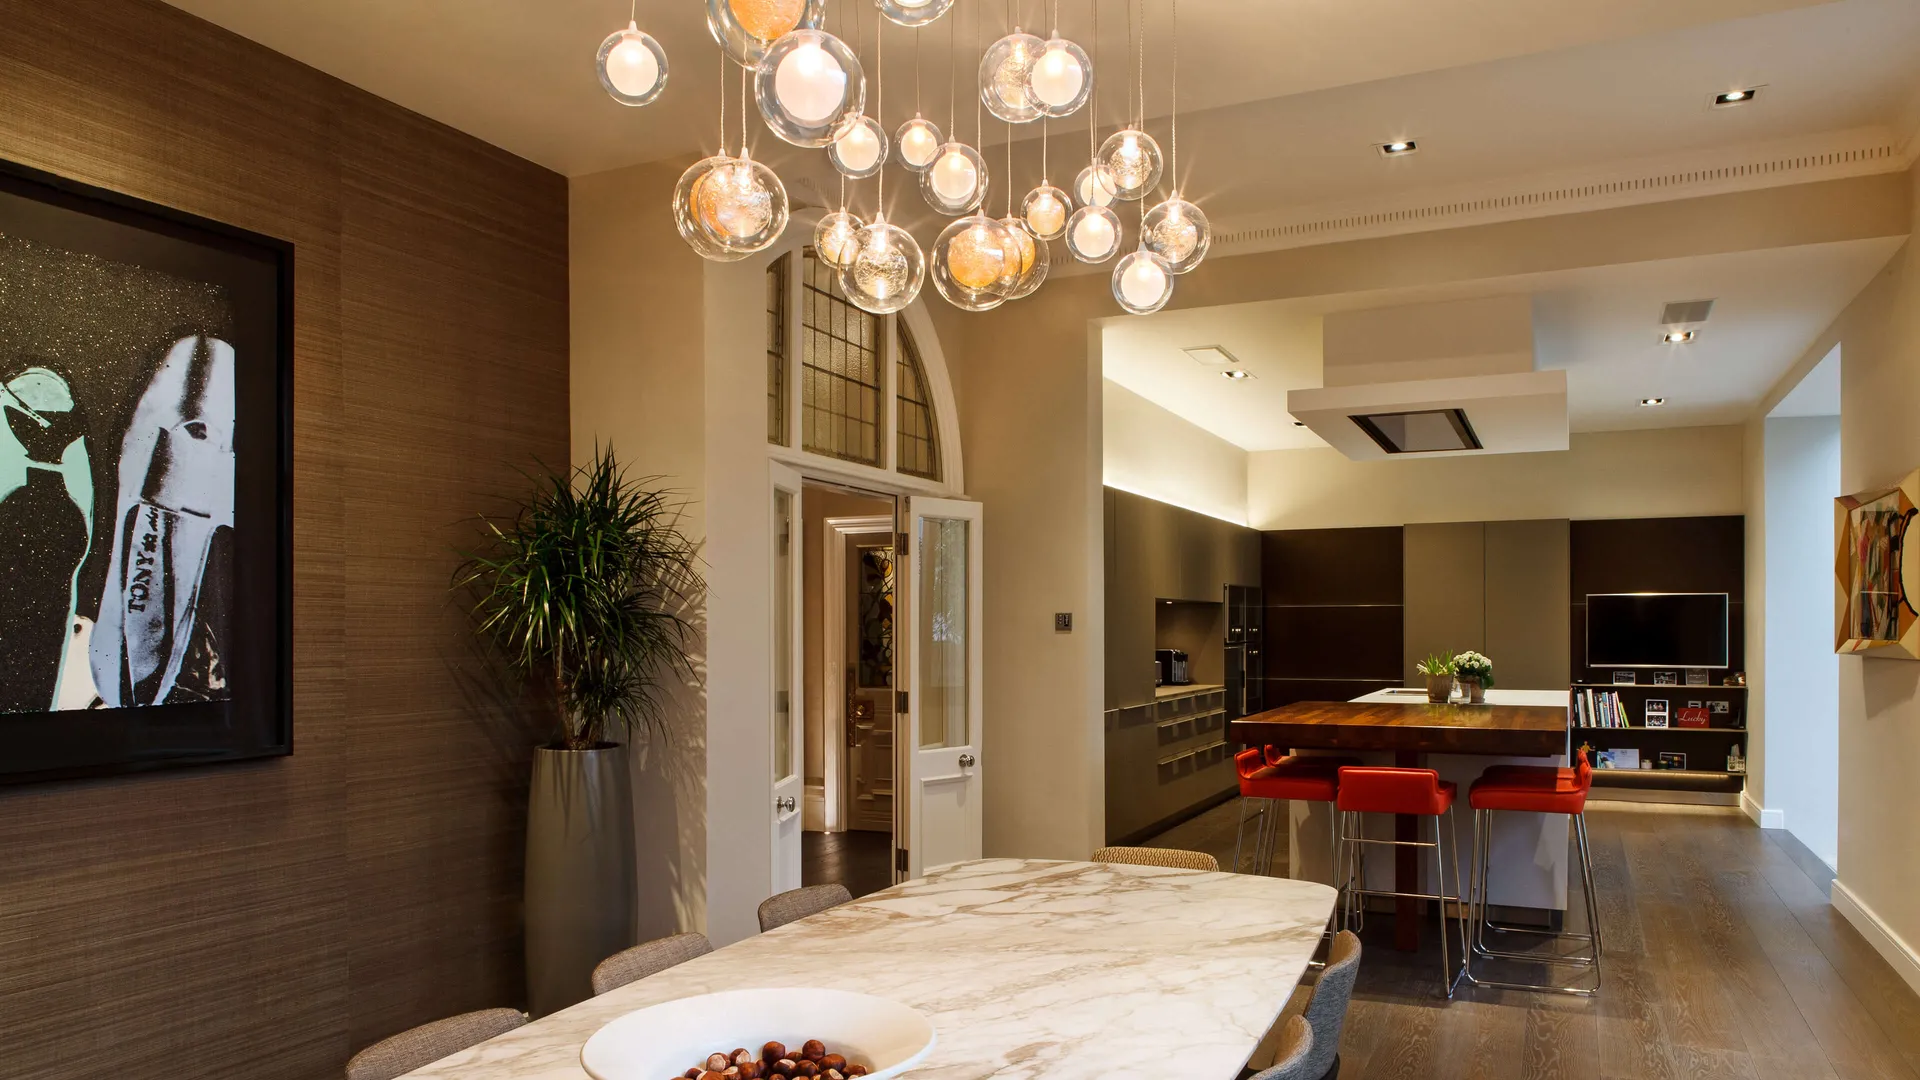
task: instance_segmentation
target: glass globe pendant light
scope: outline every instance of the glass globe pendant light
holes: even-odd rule
[[[1148,210],[1142,222],[1142,247],[1165,260],[1171,273],[1184,274],[1197,267],[1204,258],[1210,246],[1210,226],[1204,213],[1194,204],[1185,200],[1176,191],[1173,196]]]
[[[712,37],[736,63],[748,68],[756,67],[772,44],[785,35],[800,29],[818,29],[824,22],[825,0],[707,0],[707,24]]]
[[[1018,278],[1018,257],[1016,243],[1003,224],[980,213],[952,221],[941,233],[933,246],[932,275],[936,290],[953,306],[969,312],[988,311],[1000,305]]]
[[[1173,294],[1174,277],[1163,258],[1142,247],[1127,255],[1116,264],[1112,279],[1112,294],[1123,309],[1132,314],[1150,314],[1164,307]]]
[[[1021,217],[1028,230],[1039,239],[1048,241],[1060,239],[1066,232],[1071,203],[1065,192],[1043,181],[1041,185],[1029,192],[1023,203]]]
[[[850,264],[855,251],[857,235],[866,223],[857,215],[846,208],[846,181],[843,176],[840,185],[840,209],[826,213],[816,225],[814,233],[814,248],[819,257],[836,271]]]
[[[918,173],[924,170],[933,163],[944,142],[940,129],[930,121],[917,115],[899,128],[894,139],[902,163],[908,170]]]
[[[1084,106],[1092,90],[1092,64],[1085,51],[1078,45],[1060,37],[1056,29],[1029,70],[1027,85],[1028,94],[1045,116],[1056,118],[1069,116]]]
[[[920,173],[920,185],[923,196],[933,209],[948,215],[966,214],[977,208],[983,200],[988,186],[988,174],[986,164],[979,152],[964,143],[950,142],[941,147],[931,164]]]
[[[1102,166],[1093,164],[1082,169],[1074,181],[1075,194],[1079,203],[1084,206],[1109,206],[1115,201],[1113,181]]]
[[[668,72],[667,56],[657,40],[638,29],[636,22],[630,20],[629,26],[608,36],[600,46],[596,59],[597,74],[602,85],[617,102],[630,106],[644,106],[657,99],[666,86]]]
[[[1027,123],[1042,116],[1041,104],[1030,88],[1030,72],[1047,45],[1039,38],[1016,27],[1014,32],[998,40],[986,50],[979,67],[979,89],[982,102],[995,117],[1011,123]]]
[[[828,155],[831,162],[842,175],[852,179],[866,179],[878,173],[888,158],[889,146],[887,137],[877,121],[863,114],[852,114],[841,124],[828,148]]]
[[[1115,198],[1127,201],[1139,201],[1159,184],[1163,170],[1163,161],[1159,145],[1146,133],[1133,126],[1110,135],[1100,149],[1097,161],[1111,181]]]
[[[803,29],[784,35],[768,48],[756,68],[754,81],[755,99],[768,126],[778,138],[797,146],[819,148],[830,144],[847,116],[863,111],[865,103],[865,78],[858,56],[838,38],[821,30]]]
[[[1116,254],[1120,245],[1122,228],[1119,219],[1109,206],[1085,206],[1074,212],[1069,219],[1066,232],[1066,242],[1069,252],[1081,262],[1092,263],[1104,262]]]
[[[926,25],[938,19],[952,7],[954,0],[875,0],[875,5],[885,17],[896,24],[908,27],[918,27]]]
[[[752,252],[729,249],[725,243],[709,232],[698,208],[698,193],[702,184],[713,171],[732,162],[733,158],[723,153],[700,160],[687,169],[677,183],[672,203],[675,226],[681,237],[698,255],[711,261],[730,262],[745,258]]]
[[[902,310],[917,297],[925,278],[925,257],[917,242],[907,231],[885,221],[883,212],[876,212],[874,222],[856,233],[854,253],[847,266],[839,271],[842,289],[854,305],[872,314],[890,314]]]
[[[766,249],[783,233],[790,212],[785,188],[773,170],[751,159],[748,149],[743,145],[741,155],[711,169],[693,188],[692,206],[701,228],[731,253],[751,254]]]

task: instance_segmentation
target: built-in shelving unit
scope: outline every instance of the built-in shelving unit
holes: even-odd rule
[[[1573,695],[1617,693],[1630,723],[1625,727],[1582,726],[1577,722],[1582,713],[1575,707],[1572,746],[1590,745],[1595,752],[1630,748],[1640,752],[1642,767],[1637,770],[1600,769],[1595,772],[1595,785],[1603,788],[1682,791],[1736,794],[1744,789],[1744,772],[1727,769],[1729,755],[1737,746],[1743,759],[1747,756],[1746,704],[1748,687],[1735,685],[1629,684],[1586,682],[1572,684]],[[1679,710],[1696,702],[1710,710],[1715,702],[1724,702],[1727,707],[1710,727],[1680,727],[1677,720]],[[1650,699],[1669,702],[1669,727],[1645,727],[1646,704]],[[1661,752],[1686,754],[1684,768],[1649,768]]]

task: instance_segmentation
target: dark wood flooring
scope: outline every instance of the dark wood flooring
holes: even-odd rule
[[[888,888],[892,883],[890,866],[891,852],[891,835],[884,832],[855,830],[835,833],[805,832],[802,837],[802,877],[804,885],[835,883],[844,884],[855,898]]]
[[[1342,1041],[1342,1078],[1497,1078],[1814,1080],[1920,1077],[1920,995],[1916,995],[1827,902],[1831,872],[1787,834],[1760,830],[1731,808],[1601,803],[1588,810],[1605,948],[1603,993],[1592,1000],[1466,988],[1450,1003],[1438,995],[1439,962],[1430,928],[1421,954],[1398,954],[1389,947],[1393,917],[1375,913],[1361,936],[1368,945]],[[1151,840],[1152,845],[1210,851],[1226,865],[1232,857],[1237,804],[1230,801]]]

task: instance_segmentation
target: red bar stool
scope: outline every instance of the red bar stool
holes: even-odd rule
[[[1453,809],[1458,785],[1440,780],[1435,769],[1388,767],[1345,767],[1340,769],[1337,797],[1340,860],[1337,875],[1344,875],[1345,912],[1349,922],[1357,920],[1365,896],[1436,900],[1439,909],[1440,927],[1439,939],[1445,996],[1450,998],[1464,973],[1467,942],[1465,919],[1459,920],[1462,952],[1462,967],[1456,972],[1449,958],[1447,946],[1447,903],[1462,904],[1457,830]],[[1435,857],[1435,894],[1367,889],[1364,864],[1364,845],[1433,848]],[[1363,835],[1361,815],[1371,813],[1432,818],[1434,840],[1372,840]],[[1441,819],[1445,817],[1452,835],[1453,893],[1447,893]]]
[[[1238,872],[1248,806],[1257,799],[1260,803],[1253,857],[1253,872],[1263,873],[1270,869],[1282,823],[1279,819],[1278,804],[1283,801],[1334,802],[1338,786],[1338,771],[1341,766],[1358,763],[1352,758],[1285,756],[1272,747],[1250,748],[1237,752],[1235,759],[1242,800],[1233,867],[1234,872]]]
[[[1469,803],[1474,812],[1474,847],[1471,873],[1475,880],[1473,912],[1474,930],[1466,978],[1476,986],[1592,996],[1600,987],[1602,946],[1588,835],[1584,819],[1584,805],[1591,787],[1593,771],[1584,750],[1580,750],[1573,768],[1493,766],[1470,786]],[[1574,934],[1494,923],[1487,918],[1487,879],[1491,855],[1494,814],[1501,811],[1568,815],[1572,821],[1580,860],[1588,926],[1587,934]],[[1572,984],[1518,983],[1479,978],[1472,972],[1472,956],[1515,960],[1592,970],[1592,986],[1584,985],[1584,976]],[[1488,928],[1499,934],[1525,934],[1584,943],[1587,954],[1534,953],[1494,950],[1485,943]]]

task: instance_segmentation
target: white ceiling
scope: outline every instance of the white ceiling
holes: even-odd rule
[[[629,6],[616,0],[172,0],[173,4],[388,99],[571,176],[666,158],[711,146],[720,80],[715,51],[698,0],[645,0],[637,21],[663,43],[671,63],[665,96],[648,108],[625,108],[610,101],[593,76],[592,57],[602,37],[622,25]],[[1447,101],[1478,100],[1497,111],[1462,115],[1475,127],[1512,128],[1508,111],[1541,112],[1543,105],[1526,87],[1507,82],[1516,73],[1475,73],[1490,61],[1537,56],[1533,69],[1576,119],[1607,103],[1567,99],[1570,88],[1551,77],[1559,61],[1539,55],[1572,49],[1580,80],[1603,79],[1609,90],[1650,79],[1646,97],[1673,81],[1670,63],[1641,51],[1623,66],[1579,50],[1596,43],[1691,40],[1686,31],[1709,24],[1798,8],[1856,25],[1850,44],[1825,31],[1808,41],[1819,48],[1843,48],[1825,74],[1839,85],[1831,89],[1810,83],[1797,89],[1804,103],[1814,94],[1820,104],[1783,107],[1863,113],[1855,84],[1880,68],[1878,59],[1851,62],[1849,51],[1898,50],[1904,32],[1888,33],[1880,8],[1912,7],[1906,0],[1609,0],[1605,3],[1542,3],[1540,0],[1188,0],[1181,7],[1182,107],[1189,112],[1465,68],[1431,88],[1447,91]],[[1300,102],[1342,122],[1324,144],[1301,146],[1288,131],[1286,157],[1340,191],[1345,183],[1322,167],[1396,123],[1418,127],[1436,143],[1424,162],[1478,152],[1470,128],[1447,123],[1437,101],[1360,93],[1350,103]],[[944,42],[957,29],[962,52],[979,55],[967,40],[1003,30],[1005,5],[969,0],[953,9],[958,22],[923,32],[924,87],[929,114],[940,114],[944,100]],[[1150,116],[1166,113],[1170,4],[1148,4]],[[888,127],[905,118],[911,90],[913,32],[892,27],[888,33]],[[1102,71],[1125,70],[1125,4],[1100,0]],[[1756,77],[1722,61],[1691,66],[1687,97]],[[1217,148],[1195,127],[1182,142],[1193,163],[1231,162],[1237,129]],[[1063,32],[1091,43],[1091,0],[1061,4]],[[1120,113],[1123,81],[1110,78],[1105,86],[1102,119],[1113,121]],[[873,9],[858,2],[844,8],[870,20]],[[1223,167],[1206,184],[1226,188]],[[1588,98],[1590,86],[1573,85],[1573,98]],[[862,23],[872,56],[872,22]]]
[[[1902,241],[1880,238],[1494,279],[1453,286],[1184,310],[1108,321],[1102,330],[1104,376],[1246,450],[1287,449],[1325,445],[1286,413],[1287,390],[1321,386],[1321,316],[1330,311],[1483,296],[1522,294],[1533,296],[1536,367],[1567,372],[1571,430],[1581,432],[1742,423],[1815,338],[1886,262]],[[1713,315],[1690,346],[1674,347],[1660,343],[1659,315],[1664,302],[1714,297]],[[1184,355],[1183,347],[1221,344],[1255,377],[1233,382]],[[1641,398],[1665,397],[1664,407],[1641,408]]]

